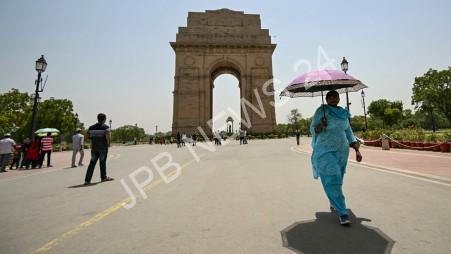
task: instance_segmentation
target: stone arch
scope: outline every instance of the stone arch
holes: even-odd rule
[[[229,74],[233,76],[237,79],[238,83],[238,87],[240,90],[240,98],[242,97],[241,84],[241,70],[239,66],[236,62],[234,63],[230,61],[219,61],[215,64],[210,68],[209,67],[210,87],[209,91],[210,95],[209,109],[210,111],[210,119],[212,119],[214,114],[213,115],[214,95],[214,83],[217,78],[223,74]],[[236,89],[236,87],[232,87],[234,88],[229,88],[232,89]],[[239,112],[240,116],[243,112]]]
[[[211,66],[207,68],[211,81],[212,82],[219,76],[223,74],[230,74],[236,77],[240,83],[242,68],[239,63],[239,62],[229,59],[218,59],[218,60],[211,64]]]
[[[247,120],[250,124],[248,129],[250,133],[262,133],[274,131],[276,127],[274,107],[270,104],[274,99],[274,95],[268,95],[261,92],[256,97],[254,90],[261,88],[266,81],[272,78],[272,53],[277,45],[271,43],[268,29],[261,29],[259,15],[224,9],[202,12],[189,12],[188,17],[188,26],[179,28],[175,42],[170,43],[176,54],[176,72],[174,80],[174,95],[173,124],[172,128],[173,132],[198,133],[198,127],[202,128],[207,134],[211,134],[211,127],[208,122],[212,117],[212,97],[213,81],[220,75],[226,73],[231,74],[239,80],[240,97],[252,107],[258,108],[263,103],[264,116],[251,111]]]

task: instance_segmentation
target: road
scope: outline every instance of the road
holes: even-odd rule
[[[198,146],[194,148],[199,160],[195,159],[188,148],[177,149],[175,145],[143,145],[111,148],[108,164],[108,174],[117,180],[85,187],[77,187],[83,183],[86,166],[75,168],[66,168],[47,172],[0,179],[0,239],[1,253],[254,253],[293,253],[296,248],[306,253],[319,253],[326,247],[337,253],[361,253],[361,248],[368,248],[368,253],[380,253],[382,243],[371,241],[371,233],[377,232],[394,245],[390,253],[448,253],[451,248],[451,186],[401,174],[397,174],[353,163],[349,164],[344,186],[348,206],[354,215],[365,220],[355,218],[352,226],[348,228],[340,227],[328,208],[328,203],[319,181],[312,179],[309,154],[297,150],[293,139],[252,141],[246,146],[233,142],[210,151]],[[168,155],[182,168],[179,172],[174,166],[163,172],[173,182],[165,183],[151,161],[155,156]],[[129,175],[141,168],[136,181],[141,184],[148,176],[143,167],[149,167],[155,176],[144,189],[146,199],[138,192]],[[136,194],[137,204],[129,209],[124,208],[123,204],[132,202],[121,180]],[[99,182],[99,168],[95,169],[93,182]],[[164,157],[157,161],[161,167],[167,162],[168,157]],[[312,224],[309,228],[302,226],[302,222]],[[289,245],[303,246],[287,248],[287,240]],[[300,232],[290,231],[293,227]]]

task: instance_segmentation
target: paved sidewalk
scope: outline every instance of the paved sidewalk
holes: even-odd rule
[[[49,172],[51,172],[65,168],[70,168],[71,164],[72,151],[64,151],[62,152],[52,152],[51,157],[51,163],[53,167],[46,167],[47,158],[45,156],[44,160],[43,167],[39,169],[38,168],[34,169],[20,169],[16,170],[16,169],[11,170],[10,171],[8,167],[8,172],[0,173],[0,179],[12,178],[20,176],[39,174]],[[85,156],[83,162],[86,166],[90,159],[90,150],[86,148],[85,152]],[[78,154],[77,159],[80,158]]]
[[[46,156],[44,159],[44,163],[42,169],[31,169],[27,170],[23,169],[16,170],[16,169],[11,170],[10,171],[8,167],[8,172],[0,173],[0,180],[9,179],[26,176],[30,175],[43,174],[60,170],[67,169],[72,169],[71,166],[72,151],[55,152],[52,152],[51,159],[51,165],[54,167],[46,168]],[[127,146],[123,146],[119,145],[110,147],[108,153],[108,161],[120,158],[121,154],[120,153],[125,149],[133,148],[137,148],[142,146],[146,147],[150,145],[144,144],[138,144],[140,145]],[[91,158],[91,153],[90,149],[85,149],[84,152],[83,166],[78,166],[72,170],[81,170],[85,172]],[[77,154],[76,163],[78,163],[79,158],[81,154]],[[153,145],[151,146],[156,147],[160,146]]]
[[[39,168],[26,170],[27,169],[17,169],[9,170],[6,172],[0,174],[0,180],[13,178],[31,175],[47,173],[52,172],[63,169],[71,169],[71,165],[72,151],[65,151],[61,152],[52,152],[51,157],[51,165],[54,167],[47,167],[46,164],[47,160],[45,156],[44,160],[43,167],[39,169]],[[83,166],[79,166],[73,169],[85,170],[90,161],[91,155],[90,149],[85,149],[84,152]],[[110,160],[119,156],[120,156],[117,151],[118,147],[112,147],[109,151],[108,156],[108,160]],[[80,157],[80,154],[77,154],[76,162],[77,164]]]
[[[381,148],[364,146],[361,146],[361,152],[363,156],[363,164],[365,165],[378,167],[391,170],[400,171],[404,173],[409,173],[451,182],[451,153],[439,153],[427,151],[419,151],[399,149],[382,150]],[[310,145],[310,139],[305,138],[301,144],[297,149],[304,152],[311,153],[312,149]],[[352,150],[349,157],[350,161],[355,161],[355,154]]]

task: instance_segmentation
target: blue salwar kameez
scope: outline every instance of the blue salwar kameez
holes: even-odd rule
[[[311,158],[313,173],[313,177],[316,179],[320,178],[322,184],[330,203],[337,211],[341,215],[349,215],[345,203],[345,198],[342,190],[343,178],[346,171],[346,167],[349,154],[350,144],[357,141],[354,136],[348,119],[350,116],[349,112],[341,107],[337,106],[324,105],[319,107],[314,114],[310,130],[313,136],[311,146],[312,144],[313,152]],[[322,129],[320,133],[315,133],[315,128],[321,121],[324,116],[324,111],[327,121],[327,127]]]

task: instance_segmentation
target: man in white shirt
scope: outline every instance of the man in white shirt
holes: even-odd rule
[[[1,168],[1,172],[7,172],[6,168],[8,165],[8,163],[11,158],[11,154],[16,144],[14,140],[9,137],[12,136],[8,133],[6,133],[0,141],[0,158]]]
[[[76,156],[78,152],[80,153],[80,157],[78,165],[83,167],[83,163],[82,163],[84,156],[84,137],[81,133],[81,129],[77,129],[75,134],[73,135],[72,140],[72,146],[73,150],[72,159],[72,168],[76,167],[75,160],[76,160]]]

